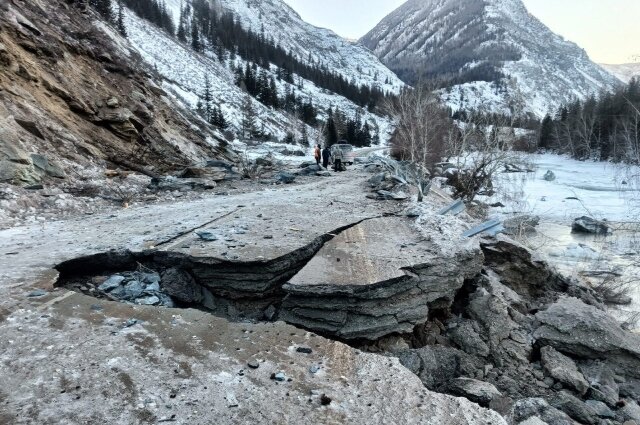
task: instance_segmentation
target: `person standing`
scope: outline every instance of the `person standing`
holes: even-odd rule
[[[334,170],[336,172],[342,171],[343,164],[344,158],[344,154],[342,150],[338,147],[336,147],[333,154]]]
[[[329,162],[331,154],[329,147],[325,145],[324,149],[322,151],[322,164],[325,169],[328,169]]]
[[[320,146],[318,145],[316,145],[314,149],[314,155],[317,165],[320,166],[321,160],[321,153]]]

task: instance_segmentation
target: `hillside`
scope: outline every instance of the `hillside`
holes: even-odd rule
[[[610,73],[618,78],[625,83],[630,82],[632,78],[636,77],[640,77],[640,63],[630,63],[626,64],[600,64],[601,68],[602,67]]]
[[[421,79],[444,79],[448,88],[442,91],[442,98],[454,109],[480,109],[506,113],[532,113],[539,117],[574,98],[582,99],[603,89],[610,89],[618,83],[616,79],[591,61],[583,49],[555,34],[528,12],[521,0],[473,0],[462,2],[455,0],[410,0],[385,18],[360,41],[372,50],[380,59],[408,83],[414,83]]]
[[[280,100],[292,95],[312,105],[318,119],[301,122],[299,112],[267,104],[254,95],[253,105],[256,112],[256,127],[271,140],[282,140],[288,137],[300,142],[303,132],[310,134],[310,143],[322,140],[318,132],[329,108],[337,109],[350,118],[358,116],[369,125],[372,135],[384,139],[387,135],[390,124],[387,119],[370,112],[366,106],[319,85],[320,81],[312,81],[294,73],[290,81],[282,77],[280,63],[259,64],[245,55],[237,40],[229,40],[233,47],[224,46],[222,55],[218,54],[219,48],[206,42],[200,53],[193,50],[190,36],[184,43],[125,8],[125,22],[129,40],[147,62],[165,78],[164,87],[191,109],[195,109],[198,101],[203,101],[206,78],[210,80],[213,104],[221,108],[230,125],[229,130],[237,135],[242,131],[243,111],[246,107],[247,90],[237,84],[237,70],[253,66],[256,73],[272,80]],[[220,0],[211,6],[223,20],[226,13],[231,14],[244,31],[257,35],[272,47],[280,48],[294,58],[299,68],[319,69],[338,76],[355,88],[364,87],[384,93],[397,93],[405,84],[370,52],[358,44],[350,43],[328,30],[317,28],[305,22],[283,1]],[[185,3],[196,10],[197,4],[170,0],[166,6],[178,27]],[[193,17],[187,16],[185,25],[191,25]],[[305,122],[308,128],[302,130]]]
[[[183,108],[163,91],[150,69],[128,43],[99,21],[97,15],[82,4],[55,1],[5,2],[0,6],[0,119],[0,182],[22,185],[37,185],[43,182],[61,183],[103,178],[104,169],[119,167],[134,168],[152,174],[162,174],[213,158],[229,158],[233,155],[225,150],[223,137],[193,113]]]

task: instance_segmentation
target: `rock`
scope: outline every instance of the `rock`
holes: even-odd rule
[[[150,297],[139,298],[135,300],[135,303],[141,305],[148,305],[148,306],[152,305],[156,305],[160,304],[160,299],[156,296],[148,296]]]
[[[196,235],[201,239],[208,242],[215,241],[219,240],[219,236],[214,234],[214,233],[207,231],[195,231]]]
[[[402,201],[408,199],[408,195],[407,195],[403,192],[398,192],[396,193],[390,192],[386,190],[378,190],[374,196],[375,199],[385,200],[389,200]]]
[[[49,176],[62,179],[66,178],[66,174],[60,165],[54,162],[49,161],[45,156],[37,154],[32,154],[31,157],[33,163],[35,167],[41,170]]]
[[[277,314],[277,310],[276,309],[273,305],[268,305],[270,306],[266,308],[264,312],[264,316],[266,320],[271,321],[275,319]]]
[[[36,122],[28,120],[18,118],[14,118],[16,123],[20,125],[22,128],[38,138],[45,141],[45,137],[39,128]]]
[[[206,163],[206,167],[213,168],[223,168],[229,172],[233,171],[234,164],[230,162],[222,160],[208,160]]]
[[[111,108],[118,108],[120,105],[120,103],[118,99],[114,97],[110,97],[106,102],[106,105]]]
[[[633,379],[629,379],[625,382],[620,384],[619,389],[619,394],[623,397],[629,398],[637,400],[640,400],[640,380]]]
[[[37,298],[45,296],[49,293],[48,292],[43,290],[38,289],[31,292],[26,296],[29,298]]]
[[[553,348],[548,346],[541,349],[541,359],[544,370],[553,378],[578,392],[578,394],[583,395],[587,392],[589,385],[582,374],[578,369],[575,363],[568,357],[560,353]]]
[[[597,411],[584,402],[565,391],[562,391],[557,393],[552,397],[550,402],[552,406],[564,412],[574,419],[584,424],[599,425],[600,421]]]
[[[321,166],[314,163],[315,164],[309,165],[296,172],[297,175],[308,175],[315,174],[324,170]]]
[[[294,182],[296,178],[293,174],[286,172],[280,172],[274,176],[274,179],[279,182],[285,184],[290,184]]]
[[[141,297],[144,292],[145,288],[143,284],[137,280],[133,280],[129,282],[124,286],[124,299],[129,300],[134,300]]]
[[[549,345],[561,352],[589,359],[607,358],[614,368],[614,372],[635,377],[640,377],[640,336],[623,330],[618,322],[608,314],[575,298],[563,297],[544,311],[537,313],[535,317],[542,324],[534,331],[534,338],[542,345]]]
[[[471,376],[482,367],[481,363],[476,359],[463,352],[450,347],[438,346],[430,346],[398,354],[399,359],[403,365],[418,375],[425,386],[430,389],[435,390],[440,388],[448,383],[453,379],[463,376]]]
[[[635,421],[636,423],[640,423],[640,407],[636,401],[626,400],[625,406],[620,409],[619,413],[625,420],[630,421]]]
[[[489,348],[486,343],[482,340],[480,336],[474,329],[471,321],[463,321],[447,333],[452,342],[454,343],[464,351],[469,354],[484,357],[488,356],[490,352]]]
[[[313,374],[314,374],[318,373],[321,369],[319,365],[314,364],[309,367],[309,372]]]
[[[601,235],[608,235],[611,231],[610,227],[603,222],[595,219],[585,216],[575,219],[572,228],[572,233],[581,233]]]
[[[519,424],[531,418],[536,418],[550,425],[575,425],[574,421],[565,413],[549,405],[548,402],[541,398],[529,398],[516,401],[512,409],[511,415],[513,422]]]
[[[36,171],[32,165],[25,165],[18,163],[5,160],[0,160],[0,182],[6,182],[14,184],[34,185],[39,184],[42,178],[42,175]]]
[[[604,418],[615,418],[615,414],[611,410],[606,404],[600,401],[594,400],[588,400],[584,403],[593,409],[599,417]]]
[[[455,395],[464,397],[485,407],[488,407],[490,402],[495,398],[503,396],[502,395],[495,386],[489,383],[468,378],[456,378],[451,381],[445,386],[446,392]]]
[[[161,288],[165,293],[179,301],[191,304],[196,304],[201,302],[204,298],[202,288],[198,285],[190,274],[178,268],[169,268],[161,275]]]
[[[247,364],[248,367],[252,369],[258,369],[260,366],[259,362],[256,360],[250,360]]]
[[[321,171],[316,173],[316,176],[321,177],[330,177],[332,176],[331,172],[327,171]]]
[[[549,424],[541,419],[541,418],[534,416],[524,421],[519,423],[518,425],[549,425]]]
[[[103,292],[109,292],[121,286],[125,280],[125,277],[118,275],[114,275],[110,277],[106,280],[106,281],[99,286],[98,285],[98,290],[102,291]]]
[[[331,404],[332,400],[332,399],[325,394],[322,394],[320,399],[322,407],[323,406],[327,406],[327,405]]]
[[[310,354],[314,351],[311,348],[307,347],[297,347],[296,350],[296,352],[306,354]]]
[[[600,361],[595,361],[591,362],[581,362],[580,369],[590,386],[589,395],[592,399],[603,402],[611,407],[615,408],[620,399],[619,386],[615,378],[615,374],[612,368],[608,365]]]
[[[284,372],[279,372],[274,374],[272,379],[277,380],[275,381],[283,382],[286,380],[286,376]]]
[[[543,178],[545,181],[552,182],[556,180],[556,175],[550,170],[548,170],[545,174]]]

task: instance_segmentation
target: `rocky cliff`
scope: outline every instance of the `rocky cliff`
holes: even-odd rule
[[[24,186],[80,180],[92,169],[96,178],[102,176],[105,169],[118,167],[135,170],[151,175],[158,175],[210,158],[229,157],[223,138],[190,112],[180,108],[156,83],[154,75],[127,42],[99,20],[83,1],[5,1],[0,7],[0,182]]]

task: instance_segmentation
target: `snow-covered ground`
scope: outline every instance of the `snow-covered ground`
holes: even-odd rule
[[[623,274],[623,279],[633,281],[640,275],[640,204],[640,167],[628,167],[602,162],[581,162],[562,156],[550,154],[524,155],[523,161],[535,166],[536,172],[503,174],[496,181],[496,195],[485,201],[491,204],[501,202],[505,208],[492,208],[492,214],[504,219],[517,214],[532,214],[540,217],[541,221],[536,235],[529,238],[527,242],[539,253],[544,255],[562,271],[568,274],[577,275],[585,271],[602,270],[615,271]],[[607,237],[576,234],[571,232],[571,225],[574,219],[584,215],[609,221],[614,233]],[[625,320],[633,313],[640,312],[640,282],[631,282],[634,304],[620,309],[620,317]],[[550,169],[557,178],[553,181],[544,180],[544,176]]]

